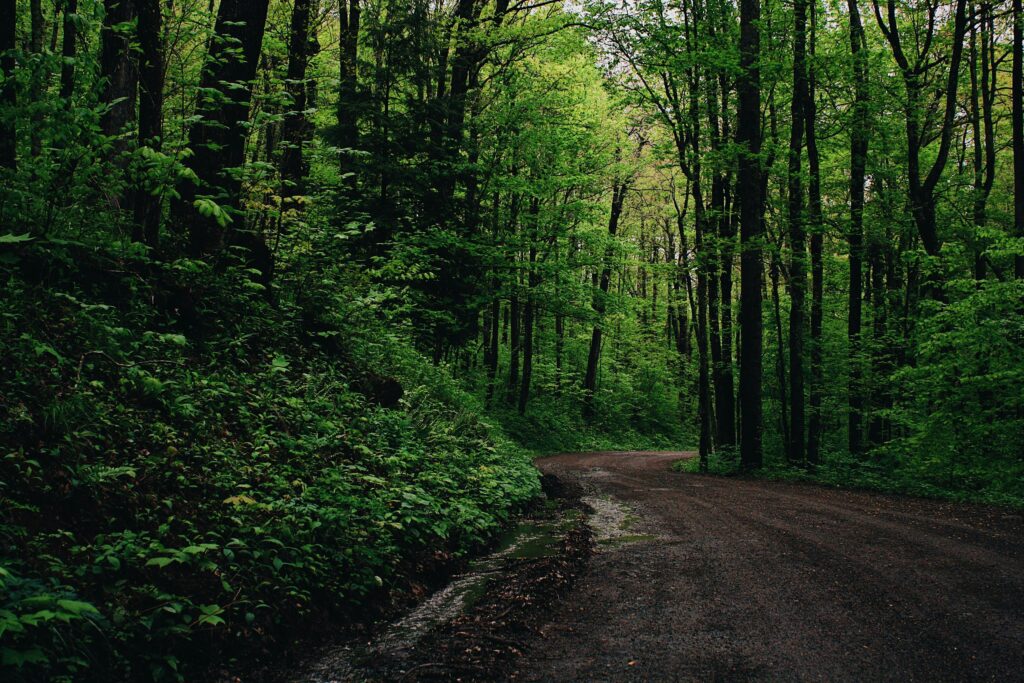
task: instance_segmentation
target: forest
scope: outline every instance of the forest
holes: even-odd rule
[[[275,642],[370,618],[420,577],[478,553],[540,494],[535,455],[584,450],[693,449],[679,469],[720,475],[788,480],[1014,507],[1024,506],[1024,25],[1019,0],[0,0],[0,552],[0,679],[12,681],[204,680],[213,666],[272,658]]]

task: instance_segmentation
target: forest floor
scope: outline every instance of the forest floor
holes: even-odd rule
[[[550,502],[542,514],[557,523],[553,553],[505,558],[484,594],[469,609],[426,633],[417,643],[387,653],[388,635],[363,650],[364,667],[339,666],[337,655],[321,658],[316,666],[285,678],[296,681],[586,681],[833,680],[910,681],[1024,680],[1024,516],[1004,508],[831,489],[815,485],[680,473],[669,467],[690,452],[559,454],[538,460]]]

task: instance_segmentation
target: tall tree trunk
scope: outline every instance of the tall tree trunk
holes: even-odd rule
[[[291,17],[286,85],[290,100],[283,122],[282,140],[284,145],[280,165],[282,185],[281,197],[287,199],[304,193],[303,182],[308,170],[304,158],[303,147],[309,136],[309,127],[306,115],[307,103],[306,73],[308,64],[310,43],[309,34],[310,17],[313,0],[295,0]],[[289,206],[282,206],[282,210],[287,210]]]
[[[101,78],[104,82],[103,102],[107,107],[101,119],[101,129],[106,136],[120,135],[135,119],[138,70],[133,44],[135,36],[129,28],[136,19],[135,0],[105,0],[103,24],[101,32]],[[115,151],[122,152],[127,148],[127,140],[121,139],[114,145]]]
[[[744,469],[758,468],[762,465],[761,412],[762,353],[762,310],[761,305],[763,272],[761,258],[762,215],[760,154],[761,142],[761,102],[759,65],[760,55],[760,5],[758,0],[740,0],[740,74],[738,78],[738,110],[737,143],[741,149],[738,166],[738,183],[745,190],[740,197],[741,280],[740,307],[740,330],[742,338],[740,353],[741,463]]]
[[[339,12],[340,45],[339,80],[339,93],[337,114],[339,130],[339,146],[344,150],[355,148],[359,146],[359,132],[358,127],[360,112],[358,100],[358,65],[357,56],[361,15],[360,0],[342,0]],[[343,172],[352,172],[349,152],[342,152],[341,167]],[[349,177],[350,184],[354,187],[355,175]]]
[[[609,291],[611,280],[611,267],[612,251],[610,245],[605,254],[599,277],[595,274],[599,291],[595,292],[592,306],[598,318],[592,332],[587,364],[583,385],[584,395],[584,413],[588,416],[592,414],[594,394],[596,390],[598,369],[599,365],[603,331],[603,316],[605,309],[605,299]],[[616,182],[613,187],[612,198],[608,226],[608,236],[614,238],[616,234],[628,186],[626,182]]]
[[[64,101],[66,107],[70,108],[72,99],[74,94],[77,51],[77,16],[78,0],[64,0],[63,7],[63,30],[60,96]]]
[[[808,0],[794,0],[793,91],[791,110],[791,130],[788,161],[788,211],[791,257],[789,269],[789,279],[791,303],[789,326],[791,425],[791,436],[788,457],[790,464],[801,465],[805,459],[804,335],[805,331],[806,262],[805,222],[802,180],[802,152],[808,88],[806,50],[807,16]]]
[[[41,55],[43,51],[45,27],[45,21],[43,13],[41,0],[31,0],[30,7],[31,29],[31,38],[30,49],[33,55]],[[36,112],[33,116],[30,134],[30,149],[33,157],[37,157],[42,153],[41,126],[43,118],[42,112]],[[32,77],[30,99],[34,102],[39,102],[43,95],[45,75],[37,68]]]
[[[970,98],[971,114],[971,129],[973,140],[974,191],[973,218],[976,232],[984,231],[987,218],[987,203],[993,185],[996,159],[993,108],[997,84],[997,73],[994,49],[994,22],[991,3],[983,2],[975,13],[978,22],[971,22]],[[984,252],[984,239],[977,233],[973,238],[975,253],[975,277],[979,282],[986,277],[986,266]]]
[[[523,325],[523,369],[519,392],[518,411],[520,415],[525,415],[530,393],[532,374],[534,350],[534,322],[536,307],[535,290],[538,285],[536,266],[537,253],[536,240],[537,200],[533,199],[531,208],[532,236],[529,253],[528,287],[527,291]]]
[[[887,18],[883,18],[878,0],[873,0],[876,21],[889,44],[904,81],[905,99],[904,108],[907,149],[908,196],[913,217],[926,253],[934,259],[940,255],[942,244],[937,230],[935,190],[948,160],[958,103],[957,98],[961,64],[966,33],[966,0],[956,0],[953,17],[952,49],[948,60],[935,60],[926,48],[931,44],[935,26],[934,16],[929,23],[923,40],[906,41],[897,22],[896,0],[887,0]],[[925,88],[924,76],[930,69],[947,65],[943,110],[937,136],[939,143],[930,169],[922,178],[921,153],[933,137],[922,129],[926,105],[924,101],[930,95]],[[931,276],[926,288],[930,296],[941,297],[941,286],[935,276]],[[918,54],[908,55],[905,51],[905,45],[914,45],[916,50],[923,41],[924,47]]]
[[[847,0],[854,97],[850,133],[850,186],[849,272],[848,321],[849,361],[850,369],[848,391],[849,401],[848,434],[849,451],[855,455],[862,451],[862,427],[864,408],[863,366],[861,329],[862,323],[862,294],[863,276],[862,267],[864,254],[863,215],[865,200],[865,184],[868,147],[868,80],[867,46],[857,0]]]
[[[1022,0],[1013,0],[1013,43],[1011,96],[1012,100],[1012,137],[1014,180],[1014,207],[1015,235],[1020,239],[1024,239],[1024,12],[1022,12]],[[1024,254],[1017,253],[1014,260],[1016,277],[1024,280]]]
[[[775,332],[777,344],[776,363],[777,378],[780,395],[780,427],[784,451],[788,454],[790,446],[789,407],[787,396],[787,382],[785,348],[785,337],[783,331],[779,286],[780,282],[781,259],[777,251],[773,250],[770,263],[771,293],[774,314]]]
[[[883,248],[877,236],[869,249],[873,337],[872,352],[872,407],[868,428],[869,443],[873,446],[879,446],[883,440],[883,421],[880,411],[884,408],[886,391],[884,386],[888,379],[885,366],[886,348],[886,299],[884,279],[885,273]]]
[[[200,82],[201,94],[197,107],[197,120],[190,129],[189,143],[194,155],[187,162],[200,181],[199,194],[210,196],[224,208],[236,207],[240,184],[227,170],[243,166],[248,132],[248,121],[253,84],[257,71],[265,27],[269,0],[221,0],[215,27]],[[212,217],[199,214],[193,205],[198,189],[190,183],[181,183],[175,212],[178,223],[189,230],[188,252],[196,258],[221,252],[229,234],[226,227]],[[231,242],[248,249],[250,261],[262,274],[264,280],[269,281],[272,267],[271,256],[261,236],[237,230],[230,232]]]
[[[501,315],[500,282],[497,270],[492,270],[490,281],[492,299],[489,308],[490,312],[488,322],[491,328],[488,346],[485,350],[485,363],[487,370],[486,402],[490,405],[493,395],[499,357],[499,320]],[[493,248],[497,251],[499,245],[500,195],[495,191],[492,202],[492,219],[491,234]]]
[[[809,175],[808,192],[808,225],[810,233],[811,277],[812,284],[810,334],[811,378],[809,390],[809,406],[807,452],[807,462],[810,467],[816,467],[820,459],[820,452],[823,430],[821,410],[823,397],[823,361],[822,336],[823,292],[823,242],[822,205],[820,186],[820,163],[816,133],[816,77],[815,73],[816,9],[813,3],[810,9],[811,32],[810,30],[807,98],[805,109],[806,135]]]
[[[512,294],[510,306],[510,359],[508,381],[507,386],[508,400],[510,404],[516,397],[519,380],[519,373],[521,346],[521,325],[522,317],[518,286],[516,286],[516,291]]]
[[[15,58],[17,13],[15,0],[0,0],[0,69],[3,75],[3,84],[0,90],[0,104],[9,110],[9,117],[0,126],[0,166],[12,170],[16,168],[17,129],[15,119],[17,100],[15,77],[16,62]]]
[[[162,41],[162,17],[160,0],[138,0],[138,35],[140,52],[139,75],[139,119],[138,146],[160,149],[162,133],[164,73],[164,57]],[[135,232],[134,239],[145,243],[154,248],[158,246],[161,211],[161,197],[143,186],[135,189],[134,204]]]

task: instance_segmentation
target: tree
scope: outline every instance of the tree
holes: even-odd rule
[[[243,165],[246,144],[246,128],[254,80],[265,27],[269,0],[223,0],[219,7],[214,33],[202,72],[196,119],[189,132],[189,145],[195,155],[187,162],[198,180],[201,196],[193,184],[182,183],[175,212],[180,225],[188,230],[188,250],[194,257],[215,254],[225,247],[226,226],[234,220],[222,209],[207,209],[205,215],[196,210],[196,200],[207,200],[233,208],[239,192],[239,181],[228,171]],[[231,239],[244,243],[265,279],[269,277],[271,265],[269,252],[258,235],[244,235],[240,229],[234,229]]]
[[[760,195],[761,183],[759,161],[761,142],[760,112],[761,108],[759,55],[760,49],[760,7],[757,0],[740,0],[740,73],[737,86],[738,104],[737,143],[741,148],[738,166],[738,182],[745,191],[740,198],[741,279],[740,306],[741,333],[740,362],[741,464],[746,469],[761,467],[762,461],[761,426],[762,328],[761,293],[762,289],[761,241],[763,208]]]
[[[0,87],[0,103],[6,108],[0,121],[0,167],[11,169],[16,167],[17,132],[16,121],[17,96],[15,67],[16,27],[16,0],[3,0],[0,4],[0,69],[3,75],[2,87]]]
[[[1012,7],[1013,28],[1012,39],[1011,115],[1012,119],[1012,138],[1014,181],[1014,213],[1015,233],[1018,238],[1024,239],[1024,13],[1021,0],[1013,0]],[[1016,278],[1024,278],[1024,254],[1017,253],[1014,264]]]
[[[849,361],[850,368],[849,387],[848,445],[850,453],[859,454],[862,449],[863,412],[865,407],[862,381],[862,297],[864,245],[864,214],[866,166],[869,142],[868,81],[867,45],[857,0],[847,0],[852,79],[854,94],[849,128],[850,134],[850,172],[849,193],[850,197],[849,248],[848,323]]]
[[[284,148],[281,159],[280,172],[283,186],[282,197],[290,197],[303,192],[303,180],[308,170],[304,165],[303,146],[309,136],[306,113],[307,105],[307,96],[306,73],[309,56],[310,42],[309,37],[311,8],[313,0],[295,0],[292,13],[288,49],[288,62],[286,82],[286,88],[289,95],[290,104],[284,120],[283,140]]]
[[[139,65],[139,91],[138,146],[158,150],[162,148],[165,58],[162,40],[162,14],[159,0],[136,0],[138,15]],[[161,196],[150,188],[140,187],[135,190],[134,205],[135,240],[144,242],[152,247],[158,247],[161,215]]]
[[[877,23],[889,44],[894,59],[901,73],[904,87],[904,110],[906,145],[906,169],[909,181],[907,191],[912,214],[924,249],[929,256],[938,257],[942,247],[937,225],[935,191],[947,163],[952,141],[964,40],[966,33],[966,0],[955,0],[949,59],[936,59],[931,51],[935,41],[939,17],[938,5],[929,2],[925,10],[923,36],[917,30],[908,38],[915,51],[908,54],[895,0],[887,0],[887,13],[884,19],[878,0],[872,0]],[[939,139],[939,146],[930,169],[925,174],[921,166],[923,151],[933,133],[924,129],[927,119],[926,91],[931,88],[941,88],[944,103],[935,136]],[[933,74],[948,61],[944,86],[936,83]],[[934,285],[930,290],[935,294],[939,291]]]

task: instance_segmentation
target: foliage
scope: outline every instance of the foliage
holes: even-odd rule
[[[242,272],[213,273],[201,263],[184,260],[162,263],[97,245],[36,243],[6,255],[2,347],[5,354],[2,445],[3,620],[5,677],[19,679],[177,677],[202,665],[231,643],[286,634],[332,616],[344,621],[401,586],[423,563],[467,553],[484,544],[539,487],[528,458],[479,419],[474,401],[379,322],[365,297],[349,297],[343,287],[329,293],[333,316],[319,318],[314,334],[303,328],[303,310],[294,304],[271,308]],[[401,401],[387,408],[378,404],[380,373],[406,387]],[[189,305],[194,321],[185,327],[179,317]]]

